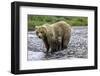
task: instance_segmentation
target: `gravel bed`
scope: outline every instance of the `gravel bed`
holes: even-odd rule
[[[74,26],[76,27],[72,27],[72,32],[70,41],[68,45],[68,48],[60,51],[58,51],[54,53],[47,56],[46,55],[44,52],[46,51],[46,49],[42,40],[37,37],[35,31],[29,31],[28,33],[28,37],[27,35],[28,39],[27,39],[28,41],[28,46],[27,44],[28,50],[27,48],[28,52],[27,59],[28,61],[35,60],[43,60],[58,59],[63,59],[78,58],[84,58],[84,59],[88,58],[88,30],[87,26],[81,27],[83,26]]]

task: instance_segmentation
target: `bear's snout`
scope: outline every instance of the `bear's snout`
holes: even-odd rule
[[[42,34],[40,33],[38,33],[38,37],[41,38],[42,38]]]
[[[43,37],[39,36],[37,37],[41,38]]]

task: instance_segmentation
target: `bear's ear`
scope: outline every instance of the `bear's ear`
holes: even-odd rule
[[[41,26],[35,26],[35,30],[39,28]]]
[[[42,26],[46,27],[44,26],[50,26],[48,25],[50,24],[46,23]]]

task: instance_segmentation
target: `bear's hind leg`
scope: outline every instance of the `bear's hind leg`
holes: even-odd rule
[[[70,38],[70,36],[64,36],[63,40],[62,41],[62,48],[63,50],[67,48]]]
[[[60,35],[57,39],[57,44],[56,42],[57,50],[58,51],[62,50],[62,37]]]
[[[57,46],[55,41],[52,41],[50,47],[51,48],[50,53],[52,54],[57,51],[58,46]]]

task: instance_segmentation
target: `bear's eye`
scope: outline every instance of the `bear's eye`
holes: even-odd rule
[[[43,31],[40,32],[43,33]]]

